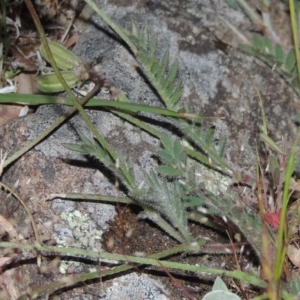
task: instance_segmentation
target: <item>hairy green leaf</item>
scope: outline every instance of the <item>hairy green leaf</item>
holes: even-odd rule
[[[282,63],[284,62],[285,54],[281,45],[279,44],[277,44],[275,50],[275,56],[276,60],[278,63]]]
[[[161,174],[165,176],[175,177],[177,176],[181,176],[183,172],[179,170],[174,168],[174,167],[167,165],[163,165],[158,167],[157,166],[157,171]]]
[[[66,148],[73,151],[85,154],[89,154],[88,153],[85,149],[83,149],[81,145],[68,143],[63,143],[62,145]]]
[[[260,50],[264,52],[265,50],[265,43],[264,39],[257,35],[254,35],[253,38],[252,43],[254,47],[255,48]]]
[[[286,71],[290,73],[293,69],[295,65],[296,61],[295,52],[293,48],[292,51],[291,49],[285,59],[284,63],[284,67]]]
[[[198,206],[202,206],[206,204],[205,200],[199,197],[193,196],[186,196],[188,197],[184,197],[184,205],[186,208],[191,207]]]
[[[266,53],[271,55],[274,56],[275,54],[275,47],[271,41],[267,38],[264,38],[265,47],[265,51]]]
[[[166,163],[172,164],[173,162],[174,164],[174,158],[172,154],[171,155],[168,151],[160,150],[162,151],[157,151],[157,155]]]

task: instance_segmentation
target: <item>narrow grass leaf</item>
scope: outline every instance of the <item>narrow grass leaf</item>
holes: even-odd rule
[[[261,139],[271,147],[279,153],[281,154],[285,154],[283,152],[275,143],[269,136],[263,133],[261,133],[260,136]]]

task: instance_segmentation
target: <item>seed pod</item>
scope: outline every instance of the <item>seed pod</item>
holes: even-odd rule
[[[57,77],[54,73],[50,73],[52,74],[47,74],[39,76],[36,80],[37,86],[40,91],[48,93],[52,93],[57,92],[64,91],[64,89],[62,85],[59,81]],[[67,83],[70,88],[72,88],[79,84],[80,79],[80,75],[73,71],[62,71],[61,74]]]
[[[57,43],[53,42],[49,42],[48,44],[52,53],[54,59],[58,67],[63,70],[69,70],[73,69],[77,67],[81,64],[81,61],[77,56],[61,45]],[[44,58],[46,60],[49,62],[49,58],[43,45],[41,45],[40,50],[41,54]]]

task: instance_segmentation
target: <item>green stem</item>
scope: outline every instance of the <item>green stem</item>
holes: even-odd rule
[[[28,296],[40,295],[42,293],[48,291],[48,295],[51,291],[50,290],[60,289],[60,288],[74,285],[76,283],[98,278],[102,278],[106,276],[112,275],[116,275],[123,272],[137,267],[136,265],[132,266],[133,265],[123,264],[124,265],[117,266],[107,270],[102,270],[97,272],[93,272],[77,275],[79,276],[71,276],[66,280],[62,281],[61,279],[55,282],[53,282],[47,285],[42,286],[32,290]],[[185,252],[189,249],[190,245],[186,244],[187,245],[181,245],[168,250],[153,254],[149,256],[149,258],[156,259],[160,259],[169,256],[174,255],[178,253]],[[26,296],[25,295],[17,300],[27,300],[31,299]],[[202,241],[198,241],[199,245],[203,245],[205,243],[203,239]],[[141,268],[141,266],[138,267]]]
[[[300,84],[300,58],[299,47],[297,29],[297,23],[296,19],[295,10],[294,0],[289,0],[290,13],[292,30],[293,36],[294,45],[296,56],[297,66],[298,74],[298,78]]]
[[[250,284],[252,284],[258,287],[265,288],[267,287],[267,283],[260,279],[255,276],[237,270],[235,271],[227,271],[225,270],[212,268],[186,264],[167,261],[162,261],[152,258],[146,258],[129,256],[96,251],[89,251],[81,249],[46,246],[24,244],[7,242],[0,242],[0,248],[8,248],[25,249],[32,250],[47,251],[59,253],[72,256],[77,255],[83,255],[100,259],[105,259],[115,261],[115,260],[140,264],[145,265],[150,265],[159,267],[163,266],[167,268],[189,271],[197,273],[203,273],[203,272],[221,276],[226,276],[241,280]],[[184,251],[190,252],[191,244],[181,246]],[[167,250],[166,254],[173,255],[173,249]],[[200,241],[200,246],[203,245],[204,240],[202,238]]]
[[[262,23],[262,22],[258,14],[247,4],[245,0],[237,0],[237,1],[239,4],[245,11],[254,24],[258,25]]]
[[[111,202],[115,203],[116,202],[120,203],[129,204],[139,205],[140,204],[135,201],[134,201],[127,197],[122,197],[108,196],[96,194],[97,195],[91,194],[51,194],[48,200],[51,200],[57,198],[64,198],[72,200],[78,200],[83,201],[81,200],[90,201],[96,201]]]
[[[139,215],[143,218],[147,218],[164,230],[165,232],[176,240],[183,244],[184,243],[192,239],[190,237],[185,239],[178,233],[174,227],[173,227],[168,223],[155,211],[154,212],[152,208],[148,209],[145,207],[144,208],[144,213]]]
[[[126,110],[138,113],[139,112],[147,112],[174,117],[182,118],[186,118],[195,120],[210,119],[217,119],[217,117],[203,117],[199,115],[193,114],[189,114],[171,111],[167,109],[159,107],[153,106],[144,105],[133,103],[129,103],[117,101],[105,100],[106,99],[91,98],[85,105],[85,107],[102,107],[120,109]],[[54,104],[73,105],[73,101],[68,98],[48,95],[36,95],[14,94],[0,94],[0,103],[12,103],[30,105],[45,105]]]
[[[290,182],[294,169],[296,150],[298,146],[300,139],[300,130],[298,130],[296,138],[294,142],[288,162],[287,169],[286,169],[284,186],[282,199],[282,204],[280,218],[280,224],[278,232],[277,241],[277,250],[275,264],[275,274],[274,278],[275,278],[277,284],[279,284],[282,272],[287,250],[287,238],[288,232],[286,232],[286,226],[287,208],[289,200],[290,186]]]

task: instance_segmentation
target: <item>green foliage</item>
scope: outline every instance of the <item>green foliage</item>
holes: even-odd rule
[[[62,76],[70,88],[72,88],[78,85],[81,79],[81,75],[79,71],[79,67],[82,63],[79,58],[67,49],[61,45],[57,43],[53,42],[49,42],[48,45],[50,49],[57,67],[65,71],[61,71]],[[39,76],[36,81],[39,90],[47,93],[51,93],[55,92],[64,91],[64,87],[63,86],[57,77],[55,73],[52,73]],[[40,48],[40,52],[46,61],[50,62],[50,60],[43,44]],[[81,71],[85,71],[84,70],[83,66]],[[85,74],[82,76],[86,76]]]
[[[132,28],[130,37],[138,50],[136,57],[148,79],[156,90],[164,103],[169,110],[178,111],[183,107],[178,102],[178,101],[182,95],[183,91],[181,84],[174,82],[177,76],[178,70],[178,63],[176,60],[170,67],[169,56],[169,52],[166,51],[161,59],[156,58],[157,48],[157,36],[149,37],[148,29],[146,26],[141,30],[138,29],[134,22],[132,22]]]
[[[234,9],[237,10],[239,7],[236,1],[237,0],[227,0],[227,4]]]
[[[119,158],[120,162],[115,162],[104,148],[97,143],[93,143],[85,137],[81,135],[82,143],[81,145],[71,144],[64,144],[65,148],[85,154],[91,155],[97,158],[111,171],[117,176],[118,176],[127,189],[129,194],[143,206],[147,211],[149,207],[153,208],[168,220],[182,235],[185,241],[193,241],[188,230],[186,213],[184,204],[182,200],[184,194],[184,190],[179,182],[169,182],[163,177],[158,176],[153,170],[150,174],[145,174],[145,178],[142,186],[131,185],[117,165],[124,159]],[[133,178],[134,176],[133,168],[132,164],[127,164],[128,170]],[[176,146],[173,152],[178,153],[178,143],[175,141]],[[165,136],[165,142],[170,146],[167,136]],[[168,166],[164,166],[172,171],[172,166]]]
[[[269,66],[277,71],[292,87],[299,96],[300,94],[300,87],[298,77],[298,73],[296,63],[296,59],[295,50],[291,49],[286,55],[284,50],[280,44],[275,45],[266,37],[254,35],[251,45],[240,45],[241,50],[265,62]]]
[[[300,278],[297,276],[293,276],[288,282],[287,290],[291,293],[289,294],[299,297],[300,295]]]
[[[143,178],[135,178],[137,166],[126,163],[118,153],[118,161],[109,154],[103,146],[98,143],[93,143],[85,137],[81,137],[83,145],[65,144],[69,149],[94,156],[98,159],[121,180],[128,190],[128,195],[138,202],[144,209],[146,217],[155,222],[176,239],[181,242],[194,240],[189,233],[186,209],[193,210],[200,206],[206,207],[208,214],[220,216],[220,224],[230,223],[235,225],[235,230],[240,230],[252,245],[259,255],[261,251],[260,229],[261,225],[259,215],[241,206],[239,197],[231,193],[210,192],[207,188],[208,183],[196,176],[196,172],[212,172],[209,167],[199,168],[200,164],[191,158],[191,147],[185,147],[180,140],[162,132],[159,136],[161,141],[161,146],[155,151],[162,164],[148,174],[144,174]],[[161,59],[156,59],[157,37],[149,38],[147,27],[139,31],[133,22],[132,28],[131,39],[137,47],[137,58],[141,64],[141,68],[159,93],[169,109],[177,109],[181,106],[177,102],[179,96],[173,97],[182,88],[174,83],[178,68],[177,62],[173,64],[168,71],[169,57],[167,50]],[[226,140],[221,141],[216,145],[214,137],[214,127],[204,131],[198,123],[180,119],[170,119],[170,123],[178,128],[184,134],[181,139],[189,142],[197,148],[193,151],[198,154],[197,149],[206,153],[211,161],[215,162],[225,170],[229,170],[222,157],[225,150]],[[130,182],[124,171],[117,167],[119,163],[126,165],[127,171],[135,183]],[[268,43],[269,53],[274,53],[271,48]],[[163,223],[162,217],[169,223]],[[174,228],[173,232],[170,226]]]
[[[207,154],[209,158],[215,162],[225,170],[229,169],[227,165],[222,158],[225,150],[226,140],[225,138],[220,142],[218,146],[215,145],[213,140],[214,130],[212,127],[206,133],[202,131],[201,127],[197,124],[192,124],[188,121],[184,120],[179,120],[177,123],[178,128],[185,134],[188,139],[194,143]]]
[[[218,276],[215,281],[211,292],[207,293],[202,299],[203,300],[241,300],[241,298],[233,293],[229,291],[226,285],[222,279]]]
[[[104,166],[117,175],[128,190],[135,188],[132,184],[128,179],[127,174],[125,174],[119,169],[120,164],[126,165],[120,153],[117,160],[113,159],[109,152],[98,142],[96,140],[93,144],[89,139],[82,135],[81,134],[82,145],[66,143],[62,145],[70,150],[85,154],[90,155],[97,158],[102,162]],[[128,162],[127,166],[127,170],[129,173],[131,178],[134,178],[132,164]]]

